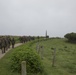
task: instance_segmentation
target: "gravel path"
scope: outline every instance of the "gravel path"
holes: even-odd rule
[[[0,51],[0,60],[8,51],[12,49],[12,46],[10,46],[10,48],[6,51],[7,52],[2,54],[1,48]],[[15,47],[22,45],[22,43],[17,43],[19,44],[15,44]]]

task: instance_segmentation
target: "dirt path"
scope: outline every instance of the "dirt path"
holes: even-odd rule
[[[10,48],[6,51],[7,52],[2,54],[1,48],[0,51],[0,60],[8,51],[12,49],[12,46],[10,46]],[[22,45],[22,43],[17,43],[19,44],[15,44],[15,47]]]

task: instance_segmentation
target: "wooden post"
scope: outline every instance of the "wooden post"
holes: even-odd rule
[[[21,66],[21,75],[26,75],[26,61],[22,61]]]
[[[56,48],[54,48],[53,59],[52,63],[52,67],[56,66],[55,65],[56,53]]]
[[[39,48],[39,43],[37,41],[36,48],[37,53]]]
[[[45,47],[41,46],[41,59],[43,59],[43,54],[44,48]]]
[[[38,41],[37,44],[36,48],[38,55],[40,52],[40,46]]]

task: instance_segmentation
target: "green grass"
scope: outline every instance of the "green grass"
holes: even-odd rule
[[[11,53],[12,55],[13,50],[14,49],[10,50],[1,60],[0,58],[0,75],[21,75],[19,73],[13,72],[11,71],[9,65],[10,65],[10,61],[9,61]]]
[[[63,39],[51,39],[49,40],[40,42],[39,44],[40,46],[43,45],[44,46],[43,57],[45,59],[41,60],[43,61],[44,69],[46,73],[46,75],[76,75],[76,58],[75,60],[76,56],[76,49],[75,51],[76,47],[76,44],[73,44],[65,42],[65,40]],[[52,67],[52,62],[53,54],[53,50],[50,48],[56,48],[56,58],[55,67]],[[35,44],[31,46],[33,47],[31,48],[36,48],[36,44]]]
[[[29,75],[76,75],[76,44],[73,44],[65,42],[65,39],[48,39],[50,40],[40,41],[39,44],[40,46],[44,46],[43,52],[42,56],[43,56],[42,62],[43,62],[44,69],[44,73],[40,74],[26,74]],[[1,59],[0,60],[0,75],[20,75],[20,74],[15,72],[11,72],[10,67],[9,68],[10,62],[9,64],[10,60],[9,62],[10,56],[15,49],[16,51],[16,48],[11,50]],[[52,48],[56,48],[56,56],[55,67],[52,67],[52,64],[53,52]],[[33,43],[32,45],[29,46],[33,49],[36,49],[37,43]],[[20,48],[24,47],[24,45],[22,46],[20,46]],[[18,46],[17,48],[19,48]]]

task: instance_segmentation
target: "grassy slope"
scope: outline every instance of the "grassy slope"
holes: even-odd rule
[[[9,62],[10,56],[14,50],[13,48],[12,50],[11,50],[1,59],[0,60],[0,75],[21,75],[19,73],[11,72],[9,65],[10,65],[10,60]],[[16,51],[16,48],[15,49]]]
[[[62,39],[50,39],[52,40],[43,41],[45,42],[40,42],[39,45],[43,45],[44,47],[43,56],[45,58],[41,61],[43,61],[44,68],[46,73],[45,75],[76,75],[76,59],[75,61],[76,57],[76,52],[75,48],[76,50],[76,45],[74,44],[67,43]],[[55,67],[52,67],[52,62],[53,54],[53,50],[50,48],[54,48],[52,47],[56,48],[56,58]],[[36,48],[36,44],[35,43],[32,47],[32,48]],[[65,48],[66,47],[68,48]]]
[[[50,39],[52,40],[42,41],[38,44],[41,45],[45,46],[44,47],[43,54],[44,59],[42,60],[44,67],[45,73],[41,74],[37,74],[40,75],[76,75],[76,59],[75,61],[76,57],[76,52],[75,48],[76,50],[76,45],[74,44],[72,44],[64,42],[64,40],[62,39]],[[15,49],[10,51],[0,60],[0,75],[21,75],[18,73],[13,73],[15,72],[12,73],[9,67],[9,63],[10,65],[9,60],[10,56],[13,51],[17,49]],[[53,50],[50,48],[55,47],[56,49],[56,61],[55,66],[57,67],[52,67]],[[31,48],[35,48],[36,50],[36,46],[37,44],[36,43],[32,45]],[[24,46],[20,46],[20,48],[22,47]],[[67,46],[67,48],[64,47]]]

